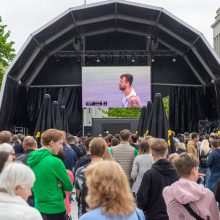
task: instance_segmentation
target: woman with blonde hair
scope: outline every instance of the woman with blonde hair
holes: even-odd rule
[[[123,170],[120,165],[116,162],[112,161],[101,161],[99,162],[88,166],[85,172],[86,178],[86,183],[88,187],[88,194],[86,199],[89,207],[89,212],[80,217],[80,220],[89,220],[93,219],[100,220],[144,220],[145,218],[142,211],[136,208],[135,202],[132,194],[130,190],[127,178]]]

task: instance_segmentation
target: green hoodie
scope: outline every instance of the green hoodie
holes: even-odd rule
[[[51,151],[44,148],[42,148],[29,154],[27,163],[31,168],[35,174],[36,178],[33,188],[35,199],[35,207],[41,212],[47,214],[54,214],[59,213],[67,211],[66,210],[64,202],[64,191],[72,191],[73,186],[66,171],[66,169],[62,161],[58,158],[52,155]],[[62,184],[62,188],[59,187],[60,183]]]

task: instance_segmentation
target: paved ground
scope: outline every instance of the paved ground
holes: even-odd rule
[[[78,209],[77,204],[75,198],[75,194],[73,194],[74,196],[73,195],[74,200],[75,201],[71,202],[71,209],[72,211],[71,212],[72,220],[78,220]]]

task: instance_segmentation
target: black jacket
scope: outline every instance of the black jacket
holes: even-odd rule
[[[137,195],[137,203],[139,208],[142,209],[145,215],[146,219],[151,220],[167,220],[169,219],[167,214],[166,207],[162,194],[162,192],[165,187],[170,185],[179,179],[176,170],[173,166],[169,161],[165,159],[161,159],[154,164],[153,163],[152,168],[145,172],[139,189]]]

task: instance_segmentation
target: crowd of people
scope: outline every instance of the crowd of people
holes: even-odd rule
[[[170,147],[165,140],[149,136],[139,137],[126,129],[115,135],[109,134],[98,137],[93,137],[89,134],[83,137],[78,137],[56,129],[48,129],[42,133],[40,144],[31,136],[13,135],[8,131],[0,131],[0,219],[9,220],[71,220],[71,203],[73,199],[72,193],[75,192],[78,206],[78,216],[80,220],[89,220],[93,219],[100,220],[187,220],[193,219],[206,220],[219,220],[220,186],[220,136],[214,133],[203,135],[192,133],[176,134],[172,132],[170,136]]]

